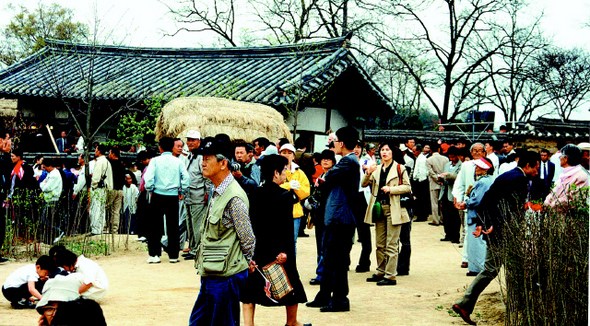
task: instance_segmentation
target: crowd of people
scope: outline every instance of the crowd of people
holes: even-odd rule
[[[188,130],[183,139],[163,137],[158,142],[159,155],[147,150],[140,151],[134,164],[121,163],[119,149],[95,145],[95,159],[90,163],[90,205],[88,221],[80,223],[72,230],[93,236],[105,233],[128,233],[137,235],[137,240],[147,242],[149,254],[147,264],[162,263],[162,248],[171,264],[193,259],[201,279],[200,292],[190,316],[190,325],[239,325],[241,311],[245,325],[254,325],[255,305],[286,306],[286,325],[301,325],[297,317],[298,304],[304,303],[323,312],[350,311],[348,272],[353,261],[350,253],[354,241],[360,242],[362,249],[354,270],[358,273],[371,272],[371,253],[375,251],[376,269],[366,280],[380,286],[396,286],[399,277],[410,273],[412,222],[426,222],[433,227],[443,226],[445,236],[440,239],[463,247],[462,260],[456,266],[467,269],[466,275],[476,277],[471,287],[453,308],[467,323],[479,294],[496,275],[500,267],[489,258],[491,251],[498,250],[497,241],[502,235],[503,224],[508,217],[497,209],[501,202],[508,203],[511,210],[523,210],[526,202],[539,202],[551,206],[567,205],[572,196],[571,187],[588,187],[588,156],[590,144],[558,144],[559,150],[553,154],[543,148],[540,153],[516,148],[511,140],[470,143],[466,141],[419,143],[414,139],[384,141],[377,146],[363,143],[354,127],[343,127],[330,136],[326,151],[309,154],[310,142],[300,137],[293,143],[281,138],[275,143],[261,136],[251,143],[232,141],[224,134],[203,138],[197,130]],[[32,168],[22,161],[22,152],[13,149],[10,187],[6,187],[6,202],[24,188],[40,192],[45,203],[42,221],[47,223],[45,242],[58,242],[68,229],[73,205],[59,205],[64,201],[75,201],[86,186],[84,159],[80,157],[78,171],[70,178],[63,165],[50,159],[39,160]],[[297,241],[307,227],[315,230],[317,255],[316,276],[308,282],[319,287],[317,294],[308,300],[297,270]],[[370,229],[375,226],[374,247]]]

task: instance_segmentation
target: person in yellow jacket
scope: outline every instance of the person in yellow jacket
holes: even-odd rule
[[[310,184],[308,179],[305,174],[296,163],[293,162],[295,155],[295,149],[293,145],[288,143],[280,147],[280,155],[287,158],[288,162],[286,174],[287,175],[286,182],[281,185],[281,187],[287,190],[293,190],[297,196],[299,200],[298,202],[294,204],[293,210],[294,224],[294,231],[295,251],[298,235],[298,233],[301,221],[301,217],[304,216],[303,209],[300,201],[306,198],[310,195]]]

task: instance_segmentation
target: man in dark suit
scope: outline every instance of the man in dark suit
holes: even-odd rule
[[[352,246],[352,239],[355,229],[355,218],[352,206],[355,202],[358,191],[360,179],[360,166],[357,158],[353,151],[358,139],[358,133],[353,127],[346,127],[338,129],[334,141],[335,153],[343,157],[325,176],[324,186],[328,194],[324,217],[325,231],[323,239],[324,270],[320,285],[320,290],[313,301],[305,304],[309,307],[319,307],[321,312],[328,312],[349,311],[351,306],[347,297],[349,290],[347,273],[350,263],[350,253]]]
[[[542,201],[546,198],[550,191],[555,173],[555,164],[549,161],[550,155],[549,151],[546,149],[541,149],[540,156],[541,160],[539,166],[538,175],[533,179],[530,192],[530,201],[536,201],[540,200]]]
[[[56,140],[56,144],[59,152],[61,153],[68,152],[69,150],[68,146],[69,146],[66,136],[66,132],[65,131],[61,131],[61,137]]]
[[[488,245],[486,251],[484,270],[480,272],[460,300],[452,308],[466,323],[476,326],[476,322],[470,319],[470,315],[473,311],[476,302],[479,296],[487,286],[498,274],[502,266],[502,259],[495,259],[503,250],[502,246],[503,228],[507,220],[522,216],[528,193],[528,182],[538,174],[539,156],[536,152],[528,151],[520,155],[517,167],[498,176],[482,200],[482,205],[481,215],[484,219],[479,221],[474,234],[478,238],[482,233],[487,235]]]

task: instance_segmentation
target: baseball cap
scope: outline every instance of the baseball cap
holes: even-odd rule
[[[480,159],[474,160],[474,164],[479,167],[483,169],[487,170],[493,167],[490,162],[481,158],[478,158]]]
[[[281,147],[279,152],[283,151],[284,150],[289,150],[293,152],[294,154],[296,151],[293,145],[289,143],[287,143],[285,144]]]
[[[208,137],[203,140],[203,144],[196,150],[196,154],[207,155],[215,155],[220,154],[226,156],[228,151],[227,146],[224,142],[215,139],[211,137]]]
[[[201,137],[201,133],[196,130],[189,130],[186,135],[186,138],[191,139],[200,139]]]

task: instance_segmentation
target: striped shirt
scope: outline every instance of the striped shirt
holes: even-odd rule
[[[222,220],[223,225],[227,228],[233,227],[236,231],[240,244],[241,249],[246,259],[250,261],[254,255],[255,239],[250,220],[248,206],[244,200],[238,197],[233,197],[225,208]],[[235,180],[231,173],[220,183],[219,186],[212,189],[213,194],[209,205],[213,205],[216,198],[222,195],[231,182]]]

